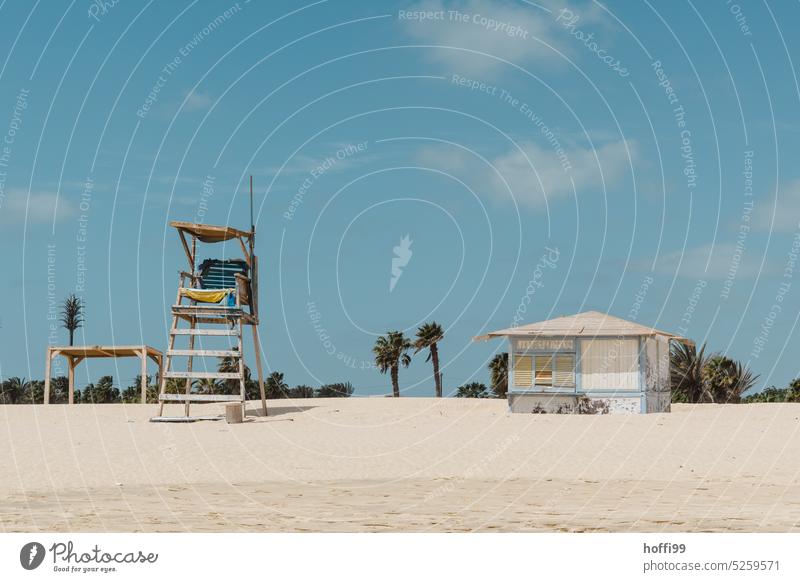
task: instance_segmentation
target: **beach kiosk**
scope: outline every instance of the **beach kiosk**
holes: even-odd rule
[[[474,339],[481,340],[503,337],[508,340],[509,368],[508,402],[511,411],[525,413],[537,412],[550,413],[565,412],[618,413],[631,414],[670,411],[670,376],[669,365],[670,343],[676,341],[691,344],[686,338],[597,311],[591,311],[488,333]]]

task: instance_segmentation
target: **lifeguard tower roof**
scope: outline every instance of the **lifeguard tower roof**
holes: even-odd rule
[[[174,227],[180,232],[195,237],[203,243],[214,243],[223,242],[238,238],[244,238],[249,239],[253,234],[249,231],[244,231],[227,226],[220,226],[177,221],[171,221],[170,226]]]

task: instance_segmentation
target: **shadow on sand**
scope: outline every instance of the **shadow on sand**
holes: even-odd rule
[[[294,413],[304,412],[311,409],[316,408],[316,406],[268,406],[268,410],[267,419]],[[247,417],[249,418],[264,417],[260,404],[256,407],[247,411]],[[284,419],[288,421],[292,419]]]

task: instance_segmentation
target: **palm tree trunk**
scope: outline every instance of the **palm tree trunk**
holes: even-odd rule
[[[393,397],[400,397],[399,380],[398,378],[399,374],[399,369],[397,365],[391,367],[391,377],[393,389]]]
[[[430,348],[433,368],[435,382],[436,392],[436,397],[441,399],[442,395],[442,391],[441,378],[439,370],[439,364],[438,347],[436,343],[432,343]]]
[[[73,346],[74,335],[74,331],[75,330],[71,329],[69,331],[69,345],[72,346]]]

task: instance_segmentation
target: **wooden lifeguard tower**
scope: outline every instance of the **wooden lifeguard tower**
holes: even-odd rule
[[[245,325],[251,326],[263,415],[267,414],[258,325],[258,260],[255,254],[255,228],[252,218],[252,180],[251,176],[251,228],[249,232],[229,227],[174,221],[169,224],[176,229],[189,264],[189,271],[180,271],[176,303],[171,307],[172,319],[164,368],[161,378],[159,401],[159,415],[150,420],[165,422],[190,422],[196,420],[222,418],[219,416],[190,416],[190,404],[214,402],[240,403],[244,417],[246,401],[246,378],[243,351],[243,334]],[[198,242],[208,244],[225,243],[229,241],[239,244],[244,259],[206,259],[197,265]],[[213,380],[238,381],[239,394],[218,394]],[[216,364],[197,369],[198,359],[207,362],[204,358],[226,358],[228,371],[219,371]],[[169,403],[184,403],[184,416],[164,416],[164,406]],[[221,349],[195,348],[198,341],[226,341],[228,345]],[[176,370],[174,364],[175,358],[185,358],[186,370]],[[178,338],[188,338],[188,348],[175,348]],[[202,391],[193,390],[196,380],[211,380],[200,387]],[[180,380],[184,380],[182,391],[175,392]]]

